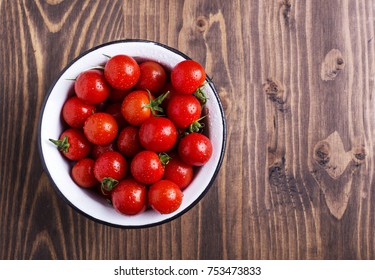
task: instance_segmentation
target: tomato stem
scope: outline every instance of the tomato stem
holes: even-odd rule
[[[199,132],[204,128],[204,124],[203,124],[199,122],[207,116],[207,115],[204,116],[191,123],[188,128],[188,133]]]
[[[107,194],[105,193],[108,192],[112,191],[115,186],[119,183],[119,181],[110,177],[104,177],[101,183],[101,190],[103,194]]]
[[[68,143],[68,138],[67,136],[63,136],[65,137],[61,140],[57,140],[51,139],[48,140],[50,141],[57,146],[58,150],[62,152],[67,153],[69,149],[70,145],[69,141]]]
[[[203,90],[203,88],[207,83],[206,81],[204,84],[197,88],[195,92],[194,91],[194,96],[199,100],[202,106],[205,105],[208,99],[206,95]]]
[[[106,54],[101,54],[104,56],[110,59],[112,58],[112,57]]]
[[[152,116],[159,117],[164,115],[162,114],[158,114],[157,112],[163,113],[164,112],[162,107],[158,106],[161,105],[165,98],[169,95],[169,91],[161,95],[155,99],[153,99],[149,90],[147,90],[149,96],[150,102],[150,103],[142,107],[145,108],[150,108],[151,112],[154,115]]]
[[[161,162],[163,166],[166,166],[169,162],[169,161],[171,158],[168,154],[163,152],[164,153],[159,153],[158,155]]]

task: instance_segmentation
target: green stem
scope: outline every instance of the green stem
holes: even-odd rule
[[[57,146],[58,150],[62,152],[67,153],[69,149],[70,145],[69,141],[68,143],[68,138],[67,136],[63,136],[65,137],[61,140],[57,140],[51,139],[48,140],[50,141]]]
[[[101,190],[104,195],[107,191],[108,192],[112,191],[115,186],[119,183],[119,181],[114,179],[110,177],[104,177],[101,183]]]
[[[171,158],[168,154],[163,152],[164,153],[159,153],[158,155],[161,162],[163,166],[166,166],[169,162],[169,161]]]
[[[157,117],[159,116],[163,116],[162,114],[158,114],[157,112],[164,113],[163,108],[160,107],[160,106],[165,99],[169,94],[169,91],[161,95],[155,99],[153,99],[149,90],[147,90],[149,96],[150,102],[150,103],[142,107],[145,108],[150,108],[152,114]]]
[[[199,132],[203,129],[204,126],[205,125],[199,122],[207,116],[207,115],[204,116],[198,119],[189,125],[188,129],[188,133]]]
[[[204,83],[204,84],[197,88],[194,94],[194,95],[200,102],[202,106],[205,105],[208,99],[208,98],[205,93],[204,94],[203,88],[206,84],[207,82]]]

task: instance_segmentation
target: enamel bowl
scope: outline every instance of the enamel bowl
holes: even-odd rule
[[[70,176],[71,163],[62,156],[55,146],[48,139],[58,139],[65,127],[60,114],[64,103],[69,95],[73,90],[73,79],[83,71],[99,65],[104,65],[108,58],[104,55],[111,56],[119,54],[124,54],[132,56],[137,60],[152,60],[158,62],[168,69],[172,69],[178,62],[190,58],[177,50],[156,42],[141,40],[123,40],[106,43],[93,48],[80,55],[75,59],[60,73],[51,86],[46,96],[39,119],[38,136],[38,142],[40,154],[44,168],[57,192],[73,209],[98,222],[115,227],[134,228],[155,226],[175,219],[193,207],[207,192],[214,182],[223,160],[226,141],[226,123],[223,109],[220,99],[212,81],[208,77],[204,89],[208,99],[205,108],[207,114],[205,132],[212,141],[213,153],[208,163],[198,169],[191,184],[183,191],[184,195],[182,204],[176,212],[169,214],[162,215],[151,209],[133,216],[128,216],[120,214],[104,199],[91,190],[81,188],[77,186]]]

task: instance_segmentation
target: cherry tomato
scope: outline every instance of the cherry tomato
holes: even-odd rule
[[[107,105],[104,111],[104,112],[109,114],[113,116],[115,119],[118,125],[119,130],[125,127],[127,124],[126,120],[123,117],[121,111],[121,103],[111,103]]]
[[[114,151],[116,150],[116,146],[114,142],[112,142],[106,145],[94,145],[92,146],[90,155],[93,159],[97,159],[99,156],[105,152],[110,151]]]
[[[103,74],[100,70],[88,70],[83,72],[77,77],[75,82],[74,87],[76,94],[84,103],[92,105],[102,103],[109,95],[110,91],[110,87],[107,82]]]
[[[168,91],[168,95],[166,97],[163,101],[161,105],[165,113],[167,110],[167,108],[170,100],[174,95],[183,94],[174,89],[170,81],[167,81],[165,85],[161,91],[161,93],[167,93]]]
[[[176,65],[172,70],[171,75],[171,82],[174,88],[178,91],[184,94],[193,94],[204,82],[206,78],[206,74],[203,67],[197,62],[192,60],[184,60]]]
[[[158,155],[154,152],[145,150],[147,151],[142,151],[135,155],[131,162],[131,173],[135,180],[143,184],[150,184],[154,183],[158,181],[163,177],[164,173],[164,167]]]
[[[71,160],[79,160],[87,157],[90,152],[91,148],[91,143],[87,139],[82,131],[82,130],[74,128],[69,128],[60,135],[59,140],[48,139],[55,144],[65,157]]]
[[[121,111],[124,118],[128,123],[134,126],[139,126],[146,120],[151,117],[151,109],[146,107],[150,102],[150,98],[148,92],[143,90],[138,90],[130,93],[125,97],[122,103]]]
[[[175,155],[175,157],[170,158],[168,163],[165,167],[165,171],[163,179],[169,180],[175,183],[179,186],[180,189],[185,189],[191,182],[193,178],[193,167],[190,165],[183,162],[177,157]]]
[[[140,143],[139,136],[139,128],[137,127],[131,126],[127,126],[120,132],[118,137],[117,140],[117,147],[120,152],[124,155],[128,157],[132,157],[139,153],[143,148]]]
[[[90,116],[86,121],[83,128],[85,134],[87,138],[91,143],[99,145],[106,145],[114,141],[117,135],[118,131],[118,125],[114,117],[107,113],[102,112],[98,112]]]
[[[171,181],[167,180],[161,180],[150,186],[148,194],[148,200],[151,207],[155,210],[162,214],[168,214],[173,212],[177,210],[180,206],[182,204],[183,194],[181,190],[178,185]]]
[[[126,55],[117,55],[110,58],[107,62],[104,69],[104,74],[106,79],[110,85],[114,88],[122,90],[127,90],[131,88],[136,85],[140,76],[140,69],[138,63],[131,57]]]
[[[82,128],[85,122],[88,117],[96,112],[96,107],[93,105],[89,105],[83,102],[76,96],[69,97],[66,101],[63,106],[62,113],[63,118],[66,123],[71,127],[78,128]]]
[[[123,155],[118,152],[114,151],[108,151],[99,156],[98,159],[96,159],[94,167],[94,173],[95,177],[98,181],[102,183],[103,188],[108,191],[112,190],[115,185],[126,176],[128,167],[126,160]]]
[[[76,184],[84,188],[90,188],[95,186],[98,182],[95,177],[94,174],[93,169],[94,171],[94,165],[95,161],[93,159],[89,158],[85,158],[76,162],[72,168],[72,177]]]
[[[140,69],[140,77],[135,87],[138,89],[143,90],[148,90],[153,94],[159,93],[165,84],[167,76],[165,71],[163,67],[159,63],[152,61],[145,61],[139,65]]]
[[[134,215],[142,212],[146,209],[147,203],[147,190],[145,186],[139,183],[132,179],[126,179],[121,181],[120,181],[118,185],[112,190],[111,195],[112,204],[115,209],[119,212],[126,215]]]
[[[191,133],[182,138],[178,146],[178,153],[182,161],[188,164],[195,166],[201,166],[208,162],[212,155],[212,145],[210,139],[204,135],[199,133]]]
[[[146,149],[151,151],[158,152],[165,152],[169,150],[176,144],[177,138],[177,131],[175,126],[172,121],[167,118],[163,117],[151,117],[142,124],[139,131],[139,137],[141,145]]]
[[[185,129],[191,124],[199,119],[201,115],[202,109],[199,100],[195,96],[191,95],[183,95],[179,94],[181,95],[176,95],[172,96],[168,103],[167,110],[167,115],[170,120],[175,124],[177,128]]]
[[[112,88],[109,95],[108,100],[110,100],[112,102],[119,102],[121,103],[125,97],[130,91],[131,90],[121,90],[113,88]]]

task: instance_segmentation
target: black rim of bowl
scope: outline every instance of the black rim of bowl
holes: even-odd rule
[[[69,68],[78,60],[89,53],[97,49],[110,45],[122,43],[151,43],[160,46],[173,52],[181,56],[186,59],[190,60],[190,57],[178,50],[158,42],[141,39],[124,39],[122,40],[116,40],[101,44],[87,50],[75,58],[65,67],[59,73],[49,88],[43,102],[39,116],[38,127],[38,148],[44,171],[46,172],[52,185],[59,195],[66,203],[76,211],[81,214],[96,222],[106,225],[119,228],[145,228],[157,226],[174,220],[180,217],[194,207],[205,195],[214,183],[222,164],[224,157],[226,146],[227,131],[224,110],[219,96],[212,82],[211,78],[207,76],[207,81],[217,100],[219,106],[222,119],[223,131],[223,139],[222,148],[220,152],[220,157],[213,175],[203,192],[189,205],[185,209],[169,218],[162,220],[159,222],[140,225],[124,225],[111,223],[94,217],[80,209],[64,196],[57,185],[55,183],[46,165],[42,150],[41,128],[45,107],[51,93],[56,83],[67,70]]]

